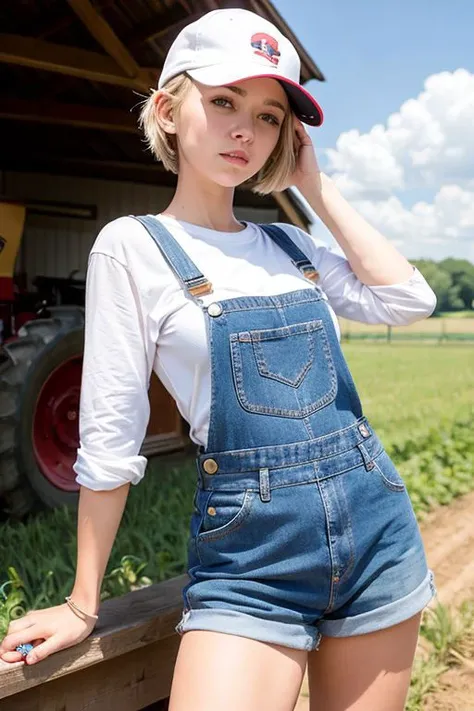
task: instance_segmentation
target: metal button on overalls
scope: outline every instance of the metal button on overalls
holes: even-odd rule
[[[203,468],[206,473],[211,475],[215,474],[218,470],[218,465],[217,463],[214,459],[210,458],[203,461]]]
[[[215,302],[213,302],[208,306],[207,310],[210,316],[215,317],[216,317],[222,314],[222,307],[219,303]]]

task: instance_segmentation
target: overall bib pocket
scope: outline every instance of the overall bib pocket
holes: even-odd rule
[[[380,454],[375,457],[373,461],[375,465],[374,472],[377,472],[385,486],[392,491],[401,492],[405,491],[406,488],[405,483],[394,464],[385,450],[383,450]]]
[[[247,331],[230,334],[231,361],[236,392],[240,403],[245,410],[254,413],[295,418],[305,418],[335,400],[337,389],[337,376],[326,331],[322,319],[275,328]]]
[[[196,531],[197,542],[204,542],[223,538],[240,528],[249,515],[255,492],[249,490],[239,491],[211,490],[205,490],[198,488],[195,493],[194,504],[194,515],[199,517],[199,525]]]

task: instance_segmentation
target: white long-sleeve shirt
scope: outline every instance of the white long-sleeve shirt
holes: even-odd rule
[[[178,410],[190,425],[190,437],[196,443],[206,446],[210,411],[210,361],[203,312],[197,303],[188,298],[155,243],[141,224],[130,217],[122,217],[106,225],[98,235],[89,257],[86,288],[86,325],[80,412],[80,443],[74,468],[78,484],[96,490],[112,489],[129,482],[136,485],[144,475],[147,459],[139,454],[149,419],[148,387],[152,369],[175,400]],[[229,298],[250,295],[275,295],[310,286],[286,254],[255,224],[249,222],[241,232],[225,233],[178,221],[166,216],[158,216],[213,286],[213,293],[202,297],[204,304]],[[431,314],[436,304],[435,294],[417,269],[407,281],[395,285],[366,286],[357,278],[346,259],[315,243],[311,236],[293,225],[284,225],[286,230],[320,273],[319,284],[325,294],[338,333],[337,315],[368,323],[406,325]]]

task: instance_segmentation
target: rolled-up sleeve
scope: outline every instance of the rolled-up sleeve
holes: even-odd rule
[[[154,357],[154,347],[146,335],[146,318],[138,290],[127,268],[109,254],[91,253],[89,260],[86,285],[86,316],[84,353],[80,405],[80,445],[73,467],[78,484],[94,490],[110,490],[127,483],[137,484],[144,475],[147,459],[139,454],[146,432],[150,411],[148,392],[149,381]]]
[[[342,317],[370,324],[382,323],[393,326],[401,326],[408,325],[431,315],[436,307],[436,295],[417,268],[413,266],[413,273],[406,281],[390,285],[370,286],[361,282],[353,271],[348,260],[324,247],[318,247],[319,254],[318,267],[320,274],[320,284],[336,314]]]

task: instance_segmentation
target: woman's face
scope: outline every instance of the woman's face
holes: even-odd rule
[[[277,143],[285,115],[290,109],[285,91],[277,80],[265,78],[253,78],[231,86],[211,87],[194,81],[175,119],[179,154],[180,172],[189,167],[220,186],[235,187],[259,172],[272,153]]]

